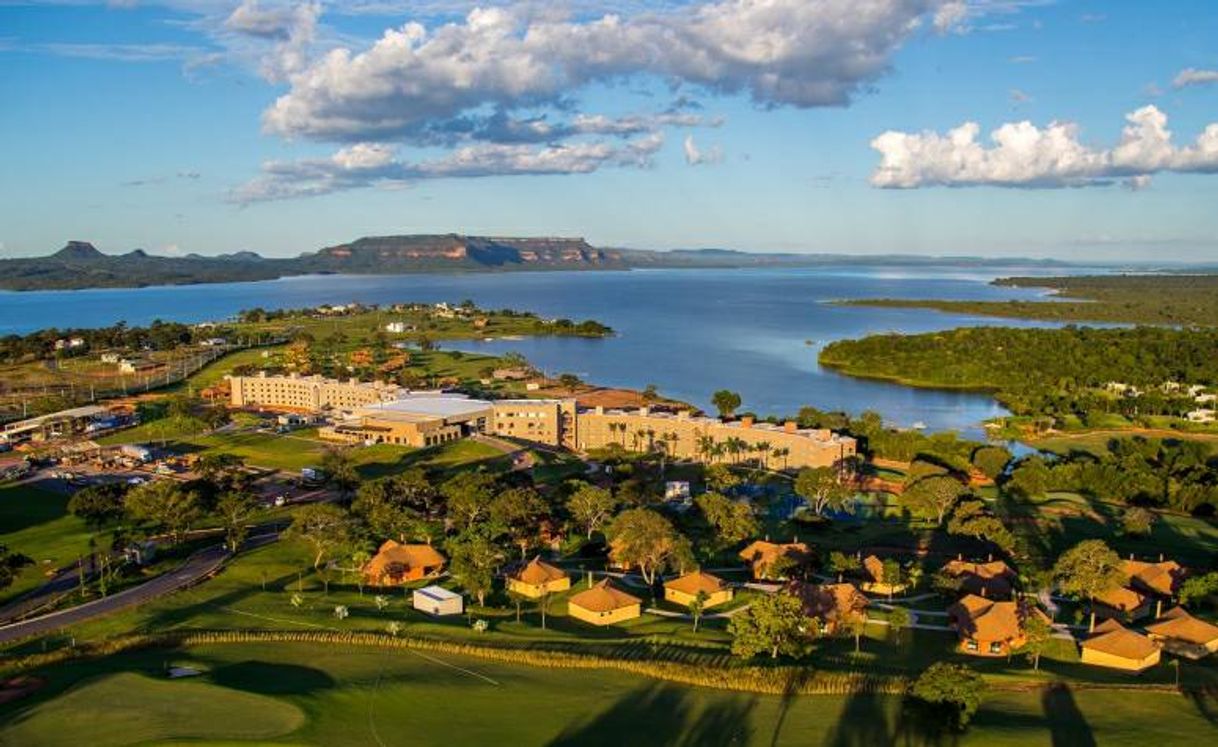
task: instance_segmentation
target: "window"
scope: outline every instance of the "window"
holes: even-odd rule
[[[992,654],[997,654],[1002,652],[1002,644],[999,642],[992,642],[989,646],[989,652]]]
[[[969,651],[978,651],[978,644],[975,640],[971,640],[966,641],[966,649]]]

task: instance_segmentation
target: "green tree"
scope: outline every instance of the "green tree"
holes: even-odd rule
[[[909,629],[912,624],[912,616],[909,610],[904,607],[894,606],[888,616],[889,628],[897,641],[903,642],[905,637],[905,632]]]
[[[313,554],[313,570],[320,569],[324,560],[348,543],[351,538],[351,520],[348,514],[340,507],[327,503],[313,503],[305,506],[297,511],[286,534],[290,537],[304,541],[311,547]]]
[[[451,525],[463,528],[469,528],[488,517],[490,504],[494,497],[496,488],[496,480],[492,475],[481,472],[463,472],[445,482],[439,489],[447,502],[447,517]]]
[[[742,404],[742,399],[738,393],[726,389],[716,391],[712,396],[711,400],[722,418],[729,418],[733,416],[735,412]]]
[[[558,384],[569,393],[574,393],[583,382],[580,377],[572,373],[563,373],[558,378]]]
[[[688,609],[693,622],[693,627],[692,632],[696,633],[698,629],[700,621],[705,609],[706,603],[709,599],[709,594],[704,590],[700,589],[689,602]]]
[[[917,678],[912,689],[912,695],[917,699],[941,712],[946,726],[957,731],[963,731],[980,706],[986,690],[986,684],[980,674],[963,665],[946,662],[934,663]]]
[[[1151,510],[1138,506],[1131,506],[1123,511],[1121,516],[1122,532],[1127,535],[1136,536],[1148,535],[1157,516]]]
[[[972,453],[971,463],[980,472],[990,479],[996,479],[1002,474],[1012,457],[1011,452],[1006,448],[999,446],[988,445],[979,447]]]
[[[360,479],[351,455],[347,449],[330,447],[325,450],[321,459],[321,467],[325,474],[327,481],[337,490],[343,498],[349,497],[350,493],[358,486]]]
[[[475,528],[465,531],[450,540],[447,545],[450,556],[449,571],[462,587],[477,599],[479,606],[485,606],[485,597],[492,589],[495,570],[502,560],[502,554],[485,529]]]
[[[970,536],[993,543],[1006,553],[1014,550],[1015,538],[1013,534],[998,517],[988,512],[984,501],[973,499],[966,499],[957,504],[953,510],[947,526],[949,533],[961,536]]]
[[[1038,456],[1033,456],[1022,460],[1012,472],[1010,480],[1005,485],[1006,489],[1025,499],[1042,498],[1047,492],[1051,473],[1043,459]]]
[[[1121,585],[1124,580],[1121,560],[1118,554],[1100,539],[1082,541],[1061,555],[1053,568],[1053,577],[1062,592],[1088,599],[1091,606],[1090,629],[1094,629],[1096,616],[1094,606],[1094,598]]]
[[[195,462],[194,471],[218,494],[226,491],[239,490],[247,486],[249,480],[244,470],[245,462],[243,458],[235,454],[224,452],[209,452],[204,454]]]
[[[914,516],[935,521],[939,526],[943,524],[944,518],[960,498],[965,490],[959,481],[950,476],[931,476],[917,481],[902,493],[901,502]]]
[[[854,493],[849,487],[842,483],[836,470],[831,467],[801,468],[795,481],[794,489],[797,494],[806,499],[815,514],[821,517],[827,509],[840,510],[846,506]]]
[[[401,484],[397,476],[364,483],[360,486],[350,510],[363,521],[372,535],[378,538],[392,537],[404,542],[409,537],[430,536],[424,524],[424,516],[411,505],[407,496],[400,488]]]
[[[127,492],[124,501],[125,510],[136,520],[152,524],[156,530],[168,534],[172,542],[179,542],[196,522],[203,518],[205,511],[197,492],[185,489],[182,485],[172,480],[157,480],[137,487]]]
[[[76,492],[68,502],[67,509],[71,514],[83,520],[93,529],[97,529],[107,524],[115,522],[122,518],[124,511],[124,498],[128,487],[122,483],[114,482],[91,485]]]
[[[830,551],[826,569],[827,570],[837,575],[840,582],[845,574],[855,572],[861,567],[861,563],[857,556],[853,554],[848,554],[838,550]]]
[[[526,557],[529,549],[537,540],[540,534],[540,522],[548,513],[547,505],[532,487],[515,487],[502,492],[493,498],[489,506],[489,516],[492,523],[506,532],[512,543],[518,547],[522,559]]]
[[[637,567],[648,586],[654,583],[657,574],[672,566],[692,565],[691,553],[688,540],[676,530],[666,518],[655,511],[645,508],[637,508],[624,511],[610,524],[606,533],[610,548],[609,556],[612,561],[624,567]]]
[[[717,493],[709,492],[696,497],[695,503],[714,534],[714,546],[719,549],[725,548],[756,535],[760,529],[750,504],[733,501]]]
[[[803,643],[809,636],[812,621],[805,614],[802,601],[794,595],[784,592],[760,596],[744,611],[733,616],[729,622],[728,629],[732,637],[731,649],[733,654],[745,658],[751,658],[767,651],[772,659],[776,659],[780,654],[795,655],[801,651]]]
[[[704,480],[708,489],[715,492],[724,493],[730,491],[742,483],[742,478],[733,472],[729,466],[721,464],[716,464],[705,468]]]
[[[1047,619],[1041,615],[1033,612],[1026,616],[1023,624],[1026,641],[1024,648],[1032,660],[1034,669],[1038,671],[1041,656],[1051,641],[1053,631],[1051,625]]]
[[[1218,592],[1218,570],[1201,575],[1192,576],[1185,579],[1181,586],[1179,593],[1180,605],[1189,605],[1200,602]]]
[[[24,567],[32,564],[33,560],[24,554],[10,550],[5,544],[0,544],[0,590],[8,588],[15,581],[17,573]]]
[[[619,504],[618,499],[607,489],[581,482],[568,499],[567,508],[573,518],[585,528],[587,538],[591,539],[593,533],[607,522],[613,515]]]
[[[225,542],[231,553],[237,552],[248,533],[250,519],[255,515],[258,509],[258,504],[253,495],[243,492],[231,491],[222,494],[216,504],[215,513],[219,519],[225,532]]]

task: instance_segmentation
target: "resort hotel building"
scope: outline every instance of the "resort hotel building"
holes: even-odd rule
[[[781,425],[755,422],[750,416],[731,422],[679,412],[655,411],[645,407],[627,410],[579,407],[575,399],[526,399],[484,400],[442,392],[415,392],[390,384],[334,381],[315,376],[230,377],[232,406],[272,410],[281,409],[328,413],[333,424],[320,428],[319,437],[352,443],[387,443],[419,447],[434,446],[477,434],[490,434],[579,452],[615,446],[631,451],[664,450],[671,458],[709,461],[718,444],[730,444],[745,457],[761,457],[769,466],[798,468],[835,465],[857,453],[855,439],[823,429],[804,429],[789,421]]]

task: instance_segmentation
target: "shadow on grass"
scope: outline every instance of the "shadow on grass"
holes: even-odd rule
[[[697,712],[690,700],[690,690],[670,685],[652,684],[631,691],[603,712],[581,723],[570,726],[550,743],[550,747],[584,747],[588,745],[669,745],[687,747],[713,747],[747,743],[751,734],[748,719],[756,704],[756,698],[739,696]]]
[[[335,681],[324,671],[304,666],[253,660],[249,660],[228,665],[212,670],[210,678],[217,685],[238,690],[265,695],[304,695],[335,687]]]
[[[1054,683],[1044,689],[1041,696],[1041,702],[1050,732],[1053,747],[1094,747],[1096,743],[1092,730],[1078,707],[1070,688],[1063,683]]]

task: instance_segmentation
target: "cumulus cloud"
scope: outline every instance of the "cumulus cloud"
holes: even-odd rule
[[[263,126],[269,133],[326,140],[380,140],[413,136],[434,122],[449,120],[484,107],[509,109],[556,103],[581,86],[643,75],[693,85],[716,93],[747,93],[757,104],[805,107],[841,105],[887,71],[892,54],[925,20],[948,24],[960,3],[950,0],[719,0],[636,14],[569,18],[523,6],[476,8],[462,19],[429,29],[416,21],[388,31],[366,51],[335,48],[290,78],[291,88],[264,113]]]
[[[284,81],[291,75],[304,69],[309,61],[309,51],[315,40],[318,22],[322,12],[321,3],[314,0],[293,5],[262,6],[257,0],[243,0],[223,22],[222,28],[232,34],[249,37],[274,44],[269,51],[261,55],[260,71],[263,77],[272,82]]]
[[[693,135],[691,134],[686,136],[683,142],[683,150],[686,162],[690,165],[697,165],[719,163],[722,159],[722,150],[717,146],[713,146],[705,151],[700,149],[695,143]]]
[[[1193,68],[1186,68],[1179,72],[1173,81],[1173,85],[1176,89],[1192,86],[1206,85],[1218,83],[1218,70],[1201,69]]]
[[[235,190],[230,196],[230,201],[240,204],[313,196],[372,186],[392,187],[431,179],[526,175],[587,174],[604,167],[647,167],[665,139],[661,133],[650,133],[643,136],[619,142],[603,140],[537,146],[524,144],[477,143],[458,148],[440,158],[417,162],[401,160],[393,146],[381,143],[360,143],[342,148],[328,158],[268,162],[263,165],[261,176]]]
[[[886,188],[913,188],[931,186],[1073,187],[1111,184],[1123,179],[1134,189],[1146,188],[1150,176],[1159,172],[1218,173],[1218,123],[1209,124],[1190,146],[1176,146],[1167,127],[1167,116],[1155,106],[1146,106],[1128,114],[1119,143],[1108,149],[1095,149],[1080,142],[1077,124],[1055,121],[1042,129],[1027,121],[1004,124],[990,134],[991,146],[977,140],[981,130],[977,123],[967,122],[943,135],[933,132],[912,133],[887,131],[870,142],[882,159],[870,180],[874,186]]]

